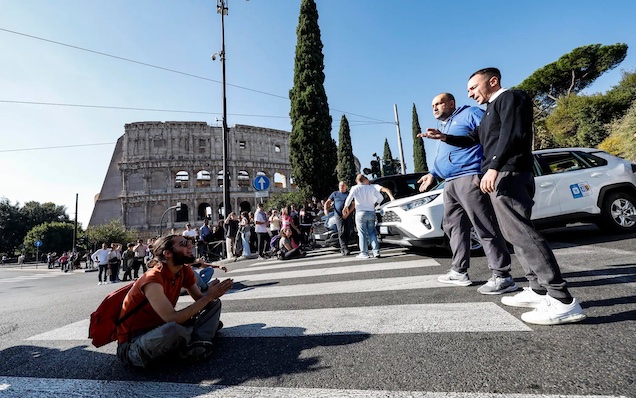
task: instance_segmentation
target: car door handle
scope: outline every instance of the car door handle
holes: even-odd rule
[[[539,185],[540,188],[545,188],[552,187],[554,184],[551,182],[544,182]]]
[[[595,172],[591,174],[590,177],[595,178],[599,177],[603,175],[603,173],[599,172]]]

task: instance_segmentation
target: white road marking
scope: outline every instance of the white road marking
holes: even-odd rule
[[[321,335],[395,334],[412,333],[519,331],[533,331],[529,327],[496,304],[479,302],[475,303],[420,304],[365,307],[333,308],[295,310],[224,313],[221,317],[226,327],[219,332],[223,337],[279,337]]]
[[[583,396],[578,395],[510,394],[455,392],[399,391],[310,388],[260,387],[219,385],[215,385],[212,381],[193,384],[146,381],[125,381],[16,377],[0,376],[0,396],[8,398],[18,398],[33,397],[44,398],[65,396],[82,397],[93,397],[97,396],[112,397],[122,396],[122,392],[130,392],[134,391],[148,397],[170,397],[217,398],[320,398],[445,398],[449,397],[456,398],[625,398],[616,396],[587,395]]]
[[[65,275],[71,275],[71,274],[59,272],[60,273],[44,273],[28,275],[23,275],[4,279],[0,279],[0,283],[14,283],[24,281],[43,279],[48,278],[57,277]]]
[[[351,262],[368,262],[379,261],[375,259],[360,259],[355,256],[344,256],[338,255],[337,257],[316,259],[302,261],[301,259],[297,259],[281,261],[271,261],[259,262],[254,265],[248,267],[235,270],[229,270],[228,273],[233,275],[239,273],[251,272],[255,271],[268,270],[289,268],[304,267],[316,265],[338,265]],[[382,254],[383,258],[389,258],[400,257],[406,260],[419,260],[422,258],[411,254],[397,253],[392,253],[388,254]]]
[[[418,333],[514,331],[533,331],[529,327],[496,304],[479,302],[473,303],[422,304],[376,306],[368,307],[333,308],[273,311],[237,312],[224,312],[221,317],[226,327],[219,332],[223,337],[279,337],[323,335],[395,334]],[[48,340],[87,340],[89,320],[85,319],[26,339],[31,341]]]
[[[237,275],[235,281],[251,281],[274,280],[298,278],[321,276],[383,271],[391,271],[399,269],[404,269],[426,267],[437,266],[441,265],[434,259],[427,258],[419,261],[398,262],[386,263],[370,259],[362,264],[347,266],[341,266],[326,268],[304,270],[286,271],[275,273],[269,273],[249,275]]]
[[[437,281],[438,275],[423,275],[419,276],[398,277],[332,282],[316,283],[293,285],[278,286],[274,285],[254,286],[247,286],[246,288],[236,291],[231,291],[222,297],[222,301],[233,300],[259,299],[302,296],[340,294],[420,289],[433,288],[455,287],[454,285],[444,284]],[[179,297],[179,303],[190,303],[194,302],[191,296],[187,295]]]

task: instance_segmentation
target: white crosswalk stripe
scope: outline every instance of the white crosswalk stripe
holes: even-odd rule
[[[22,275],[10,278],[0,279],[0,283],[6,284],[32,280],[51,278],[67,275],[73,275],[68,273],[58,272],[51,272],[47,273],[41,273],[25,275]]]
[[[455,398],[609,398],[614,396],[588,395],[584,396],[576,395],[548,395],[477,393],[462,393],[403,391],[310,388],[255,387],[216,385],[204,383],[196,384],[171,383],[165,382],[125,381],[105,381],[74,379],[65,379],[0,376],[0,394],[7,398],[22,398],[26,396],[49,397],[71,396],[78,397],[92,397],[96,395],[112,397],[122,396],[122,392],[134,391],[138,394],[143,391],[143,396],[150,397],[168,397],[233,398],[255,397],[264,398],[379,398],[443,398],[451,396]]]

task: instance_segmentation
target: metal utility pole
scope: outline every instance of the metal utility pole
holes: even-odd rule
[[[222,66],[222,130],[223,152],[222,160],[223,164],[223,218],[227,217],[229,213],[228,209],[230,205],[230,197],[229,174],[228,158],[229,154],[228,145],[229,140],[227,122],[226,95],[226,65],[224,31],[224,16],[228,14],[227,0],[217,0],[217,11],[221,16],[222,40],[222,50],[218,53]],[[215,60],[215,55],[212,55],[212,59]]]
[[[395,121],[397,132],[398,145],[401,164],[401,174],[405,174],[406,172],[406,168],[405,164],[403,148],[400,129],[398,114],[397,106],[398,105],[394,104],[394,109]]]
[[[77,220],[78,214],[78,195],[76,192],[75,210],[74,229],[73,233],[73,237],[72,252],[75,253],[77,252],[76,248],[77,240],[77,236],[78,224]]]

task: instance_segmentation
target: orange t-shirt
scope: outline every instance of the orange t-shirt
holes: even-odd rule
[[[190,287],[196,283],[196,278],[193,271],[189,265],[184,265],[180,271],[174,274],[159,261],[152,268],[149,268],[135,283],[124,299],[120,316],[121,317],[127,312],[135,308],[146,298],[142,288],[149,283],[158,283],[163,286],[167,298],[173,305],[176,305],[182,287]],[[146,332],[166,323],[154,310],[148,302],[147,304],[123,322],[117,329],[118,343],[129,341],[138,334]]]

